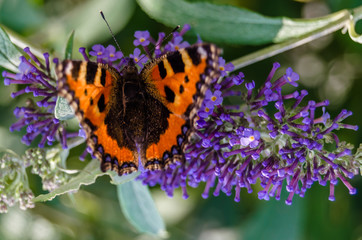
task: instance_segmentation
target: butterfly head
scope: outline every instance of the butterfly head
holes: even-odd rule
[[[141,97],[142,97],[142,80],[139,75],[138,69],[133,59],[127,59],[127,63],[125,67],[121,70],[121,75],[123,79],[123,95],[125,98],[126,102],[135,101]]]
[[[126,57],[125,57],[121,60],[124,64],[124,66],[120,73],[122,75],[120,76],[126,77],[126,75],[130,75],[131,74],[136,75],[138,74],[138,70],[135,62],[134,59]]]

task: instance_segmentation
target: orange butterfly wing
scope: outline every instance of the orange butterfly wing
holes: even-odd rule
[[[123,136],[122,129],[117,129],[116,137],[111,137],[109,133],[108,125],[105,124],[106,117],[109,111],[113,96],[112,91],[117,81],[120,81],[120,75],[116,70],[104,64],[83,61],[69,61],[67,60],[58,66],[57,73],[59,81],[59,96],[66,98],[75,111],[78,118],[87,135],[87,144],[92,150],[94,155],[101,160],[101,169],[104,171],[111,169],[117,172],[121,175],[125,173],[129,173],[137,170],[138,166],[138,155],[135,148],[126,144]]]
[[[148,85],[147,89],[152,96],[164,104],[171,113],[168,118],[168,127],[165,132],[160,135],[158,142],[149,142],[146,147],[145,156],[146,161],[154,162],[162,161],[165,166],[176,161],[182,161],[184,148],[192,131],[194,120],[203,100],[204,94],[208,88],[211,81],[219,76],[218,69],[218,57],[221,51],[215,45],[209,44],[197,44],[187,48],[166,54],[160,58],[155,60],[145,67],[141,74]]]
[[[101,160],[101,168],[104,172],[109,169],[116,171],[120,175],[138,170],[138,160],[140,159],[144,168],[154,170],[178,161],[182,161],[184,149],[193,131],[193,127],[197,112],[202,104],[204,94],[212,80],[218,77],[218,57],[221,50],[211,44],[198,44],[165,55],[150,62],[138,76],[136,68],[131,64],[124,68],[122,78],[118,71],[105,64],[81,61],[65,61],[58,66],[57,73],[59,80],[59,96],[66,98],[75,111],[77,116],[87,135],[87,144],[92,150],[94,155]],[[138,89],[138,93],[131,89]]]

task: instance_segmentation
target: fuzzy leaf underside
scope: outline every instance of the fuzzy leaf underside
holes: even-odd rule
[[[6,69],[10,70],[14,72],[17,72],[17,66],[19,66],[20,60],[19,58],[21,55],[17,48],[14,46],[10,39],[8,35],[2,27],[0,27],[0,66]]]

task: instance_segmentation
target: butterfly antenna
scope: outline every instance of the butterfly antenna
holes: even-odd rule
[[[117,46],[120,51],[122,52],[122,51],[115,37],[113,32],[112,31],[110,26],[104,15],[102,11],[100,11],[101,16],[105,22],[111,34],[113,39]]]
[[[152,55],[156,48],[156,47],[160,46],[163,42],[164,41],[166,40],[175,32],[180,28],[180,25],[178,25],[163,39],[162,40],[162,41],[161,41],[150,50],[152,51],[147,52],[147,54],[151,59],[152,57]],[[145,57],[147,55],[144,55],[139,61]]]
[[[180,25],[177,25],[165,38],[156,45],[155,45],[151,51],[153,54],[153,52],[156,48],[157,47],[161,45],[165,40],[169,39],[171,35],[177,31],[180,27]]]
[[[160,42],[157,46],[161,44],[162,42],[166,40],[175,32],[180,28],[180,25],[177,25],[165,38],[161,41]]]

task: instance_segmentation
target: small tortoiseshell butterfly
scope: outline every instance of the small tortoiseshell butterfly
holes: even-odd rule
[[[142,169],[158,170],[178,161],[184,161],[184,149],[190,139],[197,113],[203,101],[204,95],[212,80],[219,76],[218,67],[218,58],[221,50],[214,45],[201,43],[182,49],[168,53],[158,58],[154,59],[144,66],[143,70],[139,73],[134,62],[130,61],[120,72],[109,65],[87,61],[76,61],[66,60],[59,64],[57,69],[59,96],[66,98],[74,110],[87,136],[87,144],[92,150],[94,156],[101,160],[101,171],[112,169],[120,175],[127,174]]]

